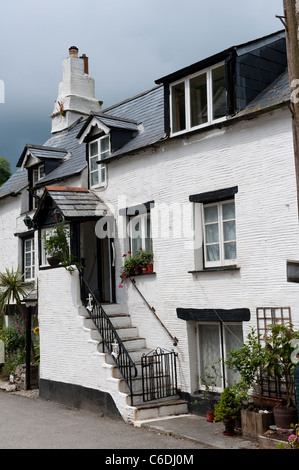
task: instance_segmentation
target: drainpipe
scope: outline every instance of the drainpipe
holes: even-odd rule
[[[285,26],[286,34],[286,40],[287,54],[289,78],[291,93],[291,100],[290,107],[292,115],[293,138],[294,148],[294,153],[296,177],[297,194],[298,216],[299,214],[299,90],[299,48],[298,35],[299,13],[299,4],[298,0],[283,0],[284,12],[284,17],[280,17],[280,18]]]

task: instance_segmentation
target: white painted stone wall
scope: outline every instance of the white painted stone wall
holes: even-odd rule
[[[79,276],[77,270],[72,274],[63,268],[40,270],[38,275],[39,295],[40,358],[40,379],[60,382],[77,385],[113,394],[116,405],[125,420],[130,408],[126,406],[125,395],[118,391],[119,380],[112,377],[112,366],[105,363],[105,355],[97,350],[97,342],[91,339],[90,330],[84,327],[84,317],[80,315],[82,311],[82,303],[80,297]]]
[[[173,336],[180,340],[175,350],[179,352],[180,374],[179,380],[183,390],[190,391],[191,381],[189,360],[196,361],[195,344],[196,338],[192,331],[192,327],[176,317],[176,307],[209,308],[250,308],[252,321],[244,324],[246,337],[250,325],[256,326],[256,307],[291,307],[293,323],[299,328],[299,299],[298,284],[286,282],[286,260],[299,260],[299,237],[290,112],[285,108],[221,129],[209,131],[163,144],[159,150],[152,150],[108,164],[108,186],[100,195],[113,209],[117,220],[119,208],[154,200],[156,209],[162,205],[178,206],[182,208],[179,220],[186,216],[188,224],[193,225],[192,205],[189,201],[189,195],[238,185],[238,192],[236,196],[237,242],[239,271],[192,274],[188,272],[195,268],[193,242],[192,237],[158,237],[153,240],[155,260],[154,269],[157,275],[136,278],[136,282],[144,295]],[[117,288],[117,300],[128,304],[133,323],[138,325],[140,335],[145,336],[149,347],[172,347],[172,343],[163,329],[127,280],[122,288]],[[116,271],[118,274],[123,261],[122,254],[128,250],[127,241],[116,238]],[[165,217],[159,217],[159,226],[166,221]],[[189,345],[187,339],[187,326],[190,331]],[[166,226],[173,227],[174,222],[170,220]]]
[[[21,198],[20,196],[14,197],[9,196],[1,200],[0,217],[0,272],[3,272],[7,268],[11,269],[12,267],[16,269],[19,263],[19,257],[21,248],[18,239],[18,238],[13,235],[18,231],[17,219],[20,213],[20,202]]]

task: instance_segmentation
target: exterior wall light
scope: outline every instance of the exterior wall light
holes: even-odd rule
[[[33,227],[33,223],[31,218],[28,214],[24,217],[23,221],[26,227],[29,229]]]

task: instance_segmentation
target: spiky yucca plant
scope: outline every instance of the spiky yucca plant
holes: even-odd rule
[[[26,321],[24,309],[22,303],[23,299],[27,296],[31,289],[31,287],[25,282],[24,278],[24,274],[20,275],[19,265],[16,270],[7,268],[6,267],[4,273],[0,273],[0,314],[4,314],[5,307],[9,308],[11,304],[15,304],[20,312],[22,318],[24,330],[26,330]],[[35,355],[33,347],[31,341],[31,351],[32,357],[35,363]]]

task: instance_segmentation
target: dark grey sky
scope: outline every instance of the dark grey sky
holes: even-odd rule
[[[96,79],[96,98],[104,101],[104,108],[155,86],[154,80],[231,46],[252,40],[282,29],[282,23],[274,16],[283,14],[283,0],[122,0],[19,0],[16,2],[4,2],[1,6],[0,29],[0,79],[5,83],[5,103],[0,103],[0,155],[9,159],[13,172],[17,161],[26,143],[43,144],[50,135],[51,127],[50,119],[62,74],[62,61],[67,55],[70,45],[78,46],[80,55],[86,53],[89,58],[89,73]]]

